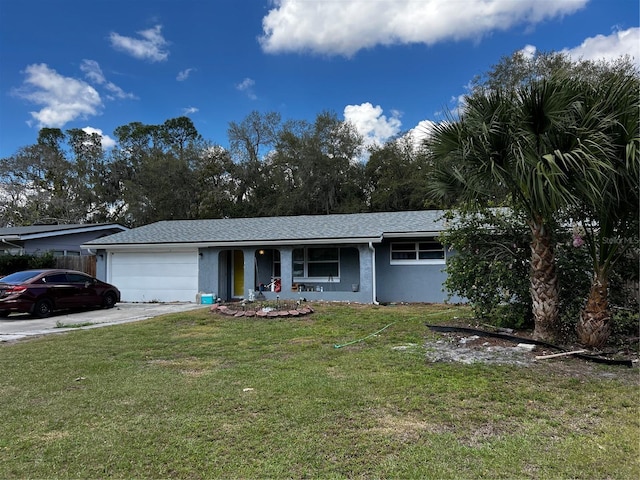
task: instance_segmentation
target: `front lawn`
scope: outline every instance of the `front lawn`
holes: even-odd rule
[[[538,361],[526,366],[427,362],[425,341],[441,335],[428,330],[424,323],[444,323],[466,312],[446,306],[376,306],[320,304],[310,316],[282,319],[237,318],[209,313],[206,308],[125,325],[77,331],[0,345],[0,410],[2,417],[0,440],[0,478],[459,478],[527,478],[640,479],[640,450],[639,381],[637,368],[598,365],[571,358]]]

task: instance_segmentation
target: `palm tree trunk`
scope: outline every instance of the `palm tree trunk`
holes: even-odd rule
[[[555,265],[553,245],[550,231],[540,218],[530,223],[532,235],[531,248],[531,269],[530,286],[532,301],[532,310],[534,321],[534,338],[539,340],[550,341],[555,339],[559,330],[558,326],[559,310],[559,292],[557,275]]]
[[[608,340],[610,333],[610,315],[608,307],[608,281],[604,272],[600,271],[595,273],[591,286],[587,302],[581,313],[576,329],[579,341],[584,346],[597,348],[603,346]]]

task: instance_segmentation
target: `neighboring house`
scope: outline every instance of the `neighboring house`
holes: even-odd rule
[[[36,225],[16,227],[0,228],[0,253],[21,254],[35,254],[51,252],[57,256],[76,256],[92,254],[89,250],[80,246],[84,243],[120,232],[126,231],[127,227],[111,223],[99,224]]]
[[[199,220],[161,221],[89,242],[82,246],[97,251],[97,277],[119,286],[123,301],[138,302],[196,301],[198,293],[212,293],[224,300],[249,299],[261,290],[266,298],[347,301],[364,303],[389,302],[441,302],[448,298],[443,290],[444,270],[449,252],[438,242],[438,235],[446,227],[441,211],[398,212]]]

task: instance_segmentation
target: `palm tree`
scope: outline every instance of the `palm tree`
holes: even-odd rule
[[[637,248],[638,226],[640,161],[638,155],[640,148],[640,127],[639,116],[640,82],[637,69],[631,64],[624,62],[605,71],[600,82],[590,90],[592,101],[589,108],[599,111],[601,119],[600,128],[607,132],[610,145],[605,151],[609,154],[608,160],[612,167],[608,175],[602,178],[597,188],[604,194],[597,202],[589,202],[594,198],[588,198],[581,216],[586,242],[593,264],[593,273],[591,289],[576,328],[579,341],[585,346],[602,347],[609,337],[611,316],[608,306],[609,275],[614,266],[633,246]]]
[[[580,204],[583,198],[593,197],[594,205],[600,195],[596,187],[611,168],[601,157],[602,132],[598,129],[598,112],[584,109],[582,86],[564,75],[555,74],[545,78],[537,78],[515,88],[477,89],[467,99],[459,118],[438,124],[427,144],[433,156],[435,172],[429,187],[429,194],[441,201],[455,197],[467,204],[504,202],[525,215],[531,233],[530,286],[536,339],[553,340],[558,332],[559,294],[554,256],[554,234],[556,214],[562,209]]]

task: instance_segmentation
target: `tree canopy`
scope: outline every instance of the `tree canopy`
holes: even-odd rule
[[[115,222],[130,226],[137,226],[161,220],[341,213],[419,209],[435,206],[424,201],[424,180],[428,172],[427,157],[407,141],[397,137],[373,149],[369,163],[363,162],[364,140],[352,124],[339,120],[333,112],[320,112],[313,122],[298,120],[283,121],[278,113],[253,111],[241,122],[230,122],[228,130],[228,149],[204,139],[188,117],[173,118],[155,126],[133,121],[115,128],[116,147],[106,151],[102,148],[100,136],[76,129],[43,128],[36,143],[22,148],[13,155],[0,161],[0,209],[2,226],[57,223]]]
[[[502,203],[524,216],[531,232],[530,285],[536,337],[547,340],[553,339],[558,331],[559,307],[559,291],[554,248],[556,230],[570,220],[577,221],[586,232],[594,266],[593,287],[578,327],[581,341],[591,346],[601,345],[607,338],[607,273],[623,249],[611,245],[613,238],[631,239],[633,220],[638,218],[638,114],[639,106],[638,71],[630,61],[624,59],[614,64],[571,61],[559,54],[527,59],[518,54],[493,68],[483,83],[477,83],[465,99],[461,113],[436,126],[426,145],[436,167],[427,187],[430,196],[441,201],[454,199],[472,208]]]

